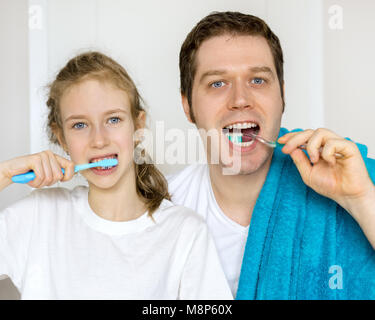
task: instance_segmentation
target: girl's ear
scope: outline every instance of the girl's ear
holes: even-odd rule
[[[59,128],[57,128],[56,127],[52,129],[53,133],[57,139],[59,144],[67,154],[69,154],[68,151],[67,144],[66,144],[63,132],[63,130]]]
[[[144,111],[140,111],[135,121],[135,129],[134,136],[133,138],[135,143],[134,145],[135,149],[144,139],[144,129],[146,125],[146,112]]]
[[[137,129],[141,129],[145,128],[146,124],[146,112],[144,111],[140,111],[138,116],[136,120],[135,130],[136,129],[137,131]]]

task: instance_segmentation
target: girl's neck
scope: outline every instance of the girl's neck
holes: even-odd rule
[[[122,179],[114,186],[108,189],[102,189],[90,183],[89,190],[88,200],[91,208],[97,215],[107,220],[114,221],[126,221],[133,220],[139,217],[147,211],[147,209],[144,203],[136,191],[135,175],[134,173]]]

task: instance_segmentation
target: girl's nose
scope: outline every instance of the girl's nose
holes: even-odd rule
[[[99,149],[104,147],[109,144],[109,139],[106,131],[105,128],[101,127],[95,127],[93,131],[92,132],[92,137],[91,141],[92,147],[96,148],[100,148]]]

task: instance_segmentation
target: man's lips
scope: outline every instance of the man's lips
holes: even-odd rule
[[[246,129],[260,127],[258,122],[254,120],[245,120],[243,121],[234,121],[224,126],[223,129],[229,129],[227,130],[238,129]]]
[[[244,121],[240,122],[236,122],[225,126],[222,130],[224,134],[232,143],[236,145],[246,147],[250,145],[248,144],[254,140],[251,134],[259,134],[260,130],[260,127],[258,123],[253,121]]]

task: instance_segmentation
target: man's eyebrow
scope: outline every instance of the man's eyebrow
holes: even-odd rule
[[[84,119],[88,116],[86,115],[82,115],[76,114],[78,115],[73,114],[64,120],[64,122],[67,122],[71,120],[80,119]],[[106,115],[116,113],[123,112],[121,113],[126,113],[126,111],[125,110],[120,108],[115,108],[117,109],[113,109],[106,112],[103,114]]]
[[[251,67],[250,70],[251,71],[255,73],[266,73],[270,74],[274,79],[274,73],[271,68],[270,68],[266,66],[261,66],[257,67]]]
[[[210,70],[205,72],[201,75],[200,80],[200,82],[203,82],[204,78],[211,76],[222,75],[226,73],[226,71],[224,70]]]
[[[274,79],[274,73],[270,67],[266,66],[258,66],[254,67],[250,67],[249,70],[254,73],[266,73],[270,74]],[[204,72],[200,78],[200,82],[203,82],[204,78],[211,76],[223,75],[224,74],[228,72],[225,70],[219,69],[217,70],[211,70]]]

